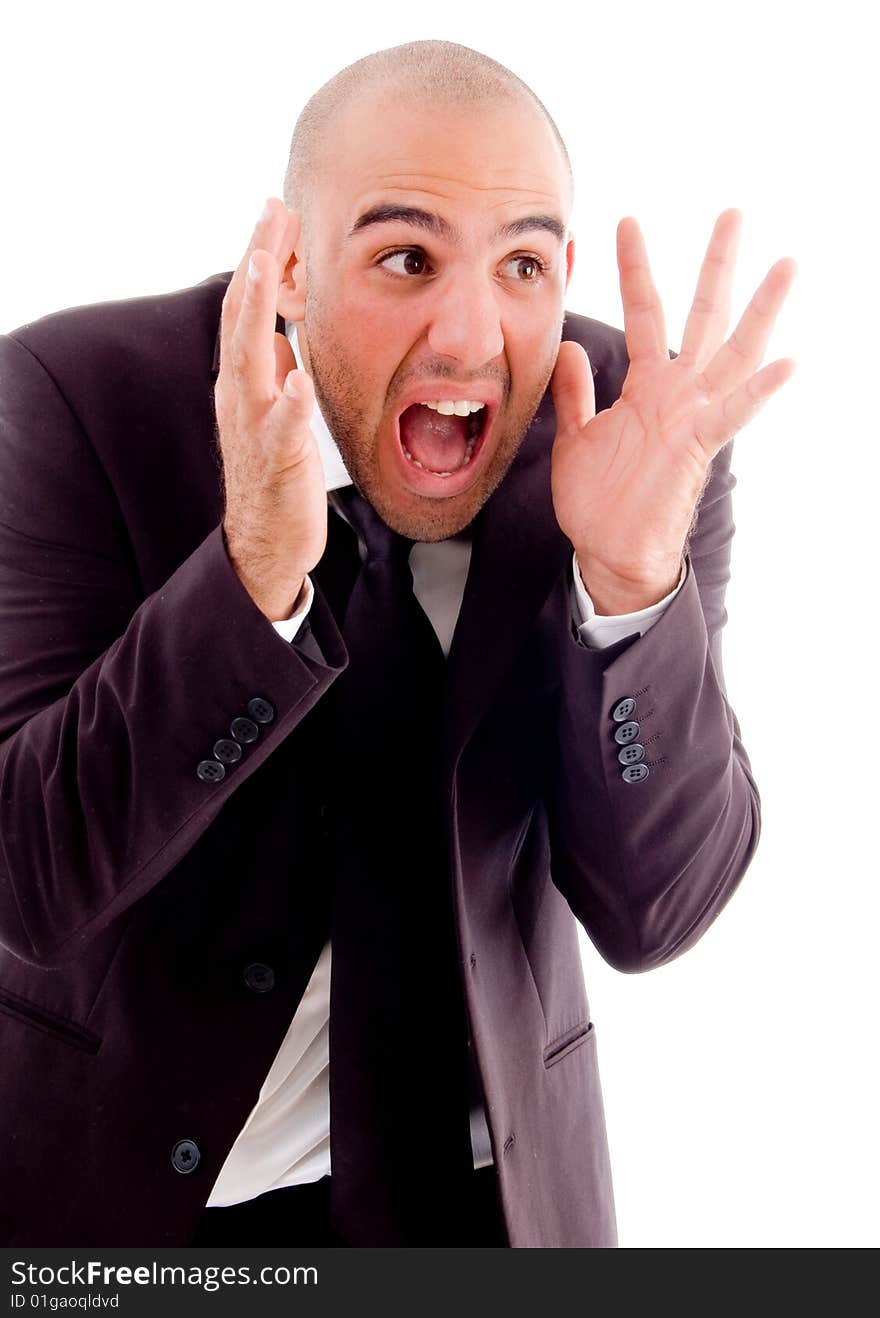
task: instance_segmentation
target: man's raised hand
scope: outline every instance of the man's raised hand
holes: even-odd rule
[[[250,243],[229,284],[222,305],[220,366],[214,398],[225,485],[224,535],[232,564],[252,598],[271,621],[288,618],[306,577],[321,558],[327,537],[327,503],[322,464],[310,426],[315,394],[308,373],[297,369],[290,342],[275,330],[279,284],[300,235],[299,219],[278,198],[269,198]]]
[[[759,369],[772,329],[797,270],[791,257],[777,261],[762,281],[732,334],[725,340],[741,215],[735,208],[722,213],[714,226],[677,359],[669,359],[663,312],[651,275],[641,230],[633,217],[621,220],[617,233],[617,251],[629,368],[618,401],[595,416],[591,368],[585,352],[576,342],[562,343],[551,383],[557,417],[557,433],[552,456],[552,493],[557,520],[576,550],[581,575],[599,613],[610,614],[636,611],[662,599],[678,582],[687,535],[714,456],[790,376],[795,362],[784,358]]]

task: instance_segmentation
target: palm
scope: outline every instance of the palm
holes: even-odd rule
[[[789,376],[793,363],[785,359],[757,371],[775,318],[796,270],[790,258],[776,263],[760,286],[730,338],[725,341],[739,212],[727,211],[716,222],[678,357],[670,361],[661,305],[652,284],[640,231],[634,220],[623,220],[618,230],[618,254],[629,368],[619,399],[610,408],[594,415],[592,377],[584,349],[574,343],[562,343],[552,383],[558,424],[551,469],[553,503],[559,524],[578,552],[579,563],[635,587],[675,581],[687,534],[713,456]]]
[[[601,561],[604,569],[636,583],[643,578],[655,579],[675,571],[668,546],[683,543],[705,476],[705,455],[694,429],[695,389],[692,372],[679,370],[669,374],[652,363],[631,367],[619,399],[584,425],[559,432],[553,451],[552,492],[558,522],[574,545],[595,544],[594,561]]]

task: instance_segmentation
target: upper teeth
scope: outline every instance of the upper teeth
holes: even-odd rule
[[[438,400],[425,402],[424,405],[444,415],[451,415],[466,416],[483,408],[485,404],[479,401],[465,400]]]

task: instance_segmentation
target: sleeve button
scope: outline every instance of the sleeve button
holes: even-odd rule
[[[640,728],[640,724],[636,721],[630,721],[620,724],[617,728],[614,734],[614,739],[616,743],[624,746],[635,740],[638,735]]]
[[[213,748],[213,753],[216,758],[224,764],[231,764],[236,762],[241,759],[243,754],[241,746],[238,742],[227,738],[221,738],[215,744]]]
[[[230,732],[237,742],[244,744],[249,744],[255,741],[259,735],[259,728],[255,722],[248,718],[242,717],[236,717],[230,725]]]
[[[218,783],[225,777],[225,768],[223,764],[217,760],[213,759],[205,759],[198,764],[196,772],[198,777],[203,781],[209,783]]]
[[[249,714],[254,721],[259,724],[267,724],[273,721],[275,714],[275,708],[269,701],[257,696],[249,700],[247,707]]]

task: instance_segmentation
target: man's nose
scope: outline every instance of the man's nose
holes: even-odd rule
[[[434,308],[428,333],[429,346],[434,353],[454,358],[464,370],[475,370],[498,357],[504,350],[504,339],[497,300],[497,289],[488,281],[463,272],[458,278],[450,278],[438,295]]]

